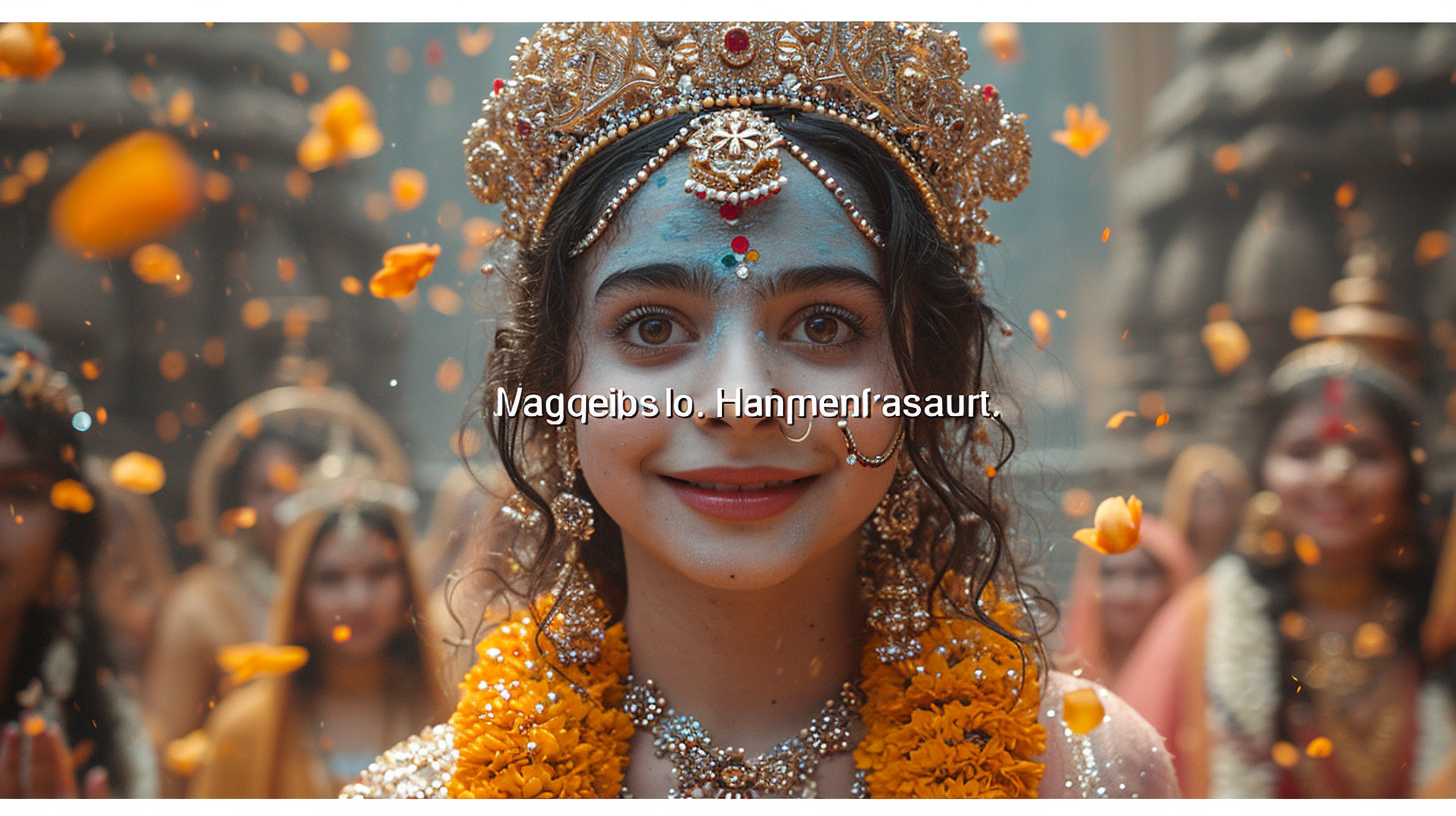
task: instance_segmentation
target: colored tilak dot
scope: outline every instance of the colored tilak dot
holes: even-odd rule
[[[750,245],[748,239],[744,236],[737,236],[732,239],[731,246],[732,251],[737,254],[743,254],[749,251]]]

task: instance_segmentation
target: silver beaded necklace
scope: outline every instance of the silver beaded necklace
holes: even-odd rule
[[[669,798],[813,798],[817,790],[813,775],[822,758],[850,749],[850,722],[862,703],[862,695],[855,683],[846,682],[835,699],[831,699],[799,734],[750,759],[742,749],[715,746],[698,719],[675,713],[651,679],[639,685],[629,676],[623,709],[632,719],[634,726],[651,730],[657,757],[671,760],[678,785],[669,791]],[[854,794],[862,795],[862,778],[856,782]]]

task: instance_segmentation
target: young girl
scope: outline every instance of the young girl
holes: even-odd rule
[[[518,49],[511,77],[498,81],[466,144],[471,184],[484,202],[505,201],[498,267],[509,286],[513,315],[498,331],[486,383],[493,438],[515,490],[496,537],[515,557],[501,569],[523,611],[485,634],[453,718],[387,753],[346,796],[1168,796],[1176,792],[1162,740],[1119,700],[1090,683],[1045,671],[1029,606],[1036,597],[1019,582],[993,477],[1011,450],[996,418],[925,412],[911,419],[883,407],[910,395],[964,398],[995,386],[989,340],[1001,329],[981,296],[975,244],[988,241],[983,198],[1012,199],[1027,183],[1029,140],[994,88],[961,84],[968,58],[955,35],[924,24],[842,23],[550,24]],[[847,416],[782,416],[790,399],[865,394],[881,395]],[[518,389],[543,401],[562,395],[592,409],[559,427],[539,412],[510,410]],[[719,399],[740,392],[780,405],[776,416],[719,411]],[[658,411],[625,413],[623,395],[652,399]]]

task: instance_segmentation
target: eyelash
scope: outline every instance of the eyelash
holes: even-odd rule
[[[827,316],[839,319],[851,330],[852,336],[844,342],[835,344],[819,344],[813,343],[805,344],[818,351],[841,350],[863,338],[866,334],[867,319],[837,304],[821,303],[809,307],[802,313],[804,317],[791,325],[796,328],[814,317]]]
[[[644,305],[633,308],[621,316],[613,328],[608,332],[608,336],[617,340],[622,347],[630,353],[650,355],[660,353],[665,347],[642,346],[627,339],[626,335],[635,325],[648,318],[657,318],[671,322],[680,330],[687,332],[681,321],[673,311],[657,306]]]
[[[803,317],[792,325],[796,328],[814,317],[827,316],[841,320],[854,335],[844,342],[836,344],[805,344],[821,352],[840,350],[864,337],[866,333],[867,319],[841,306],[828,303],[820,303],[807,307],[802,313]],[[635,325],[647,318],[658,318],[671,322],[683,331],[687,331],[675,313],[662,307],[643,305],[634,308],[622,315],[612,329],[608,332],[608,336],[619,341],[624,347],[635,353],[658,353],[661,347],[645,347],[629,341],[624,337]]]

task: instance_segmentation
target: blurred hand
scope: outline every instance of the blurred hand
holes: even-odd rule
[[[41,728],[23,727],[15,722],[5,724],[0,741],[0,798],[76,798],[78,794],[70,752],[57,725],[37,719]],[[83,780],[81,793],[87,798],[109,798],[109,786],[106,769],[97,767],[88,772]]]

